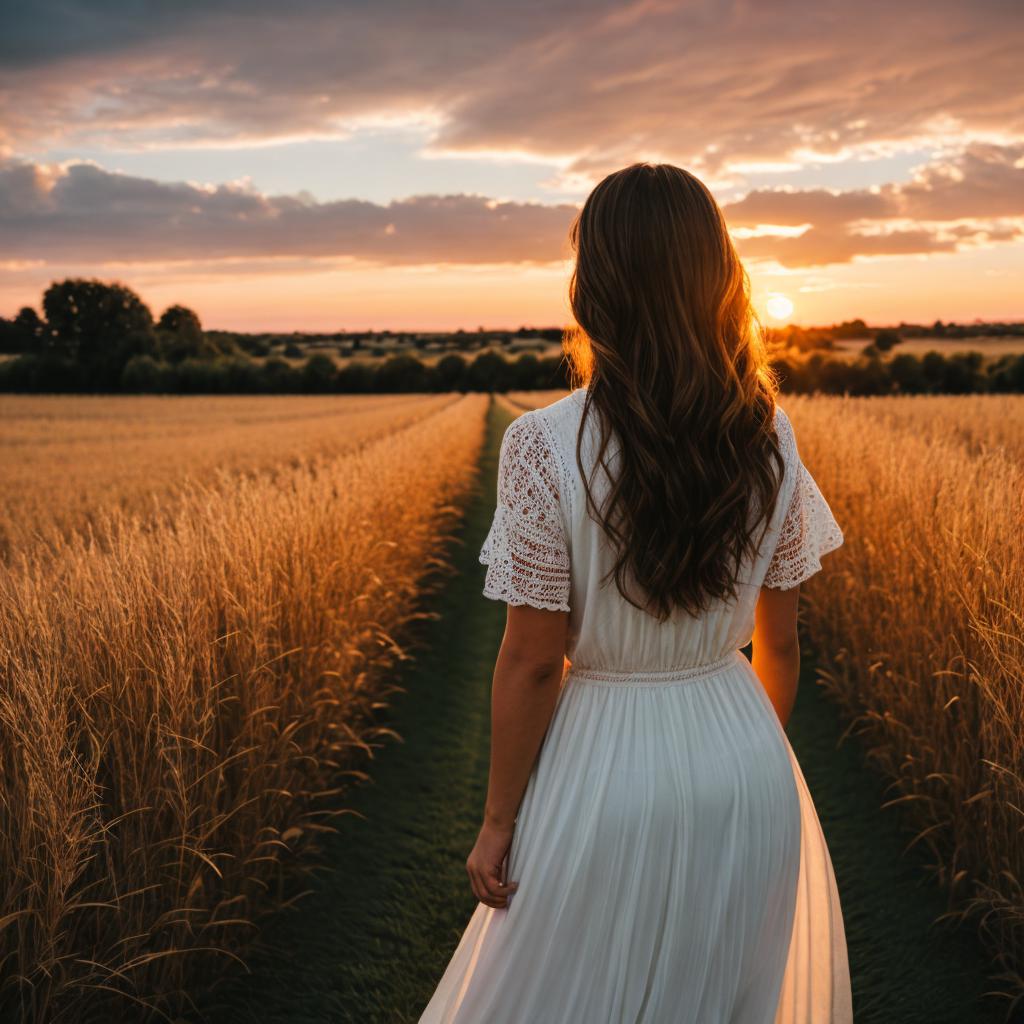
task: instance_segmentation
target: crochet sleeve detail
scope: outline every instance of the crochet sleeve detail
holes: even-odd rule
[[[570,581],[570,559],[560,503],[558,464],[548,436],[533,412],[518,417],[506,429],[499,454],[496,508],[491,526],[480,552],[479,561],[487,566],[483,596],[513,605],[529,605],[546,610],[569,611]]]
[[[787,416],[780,411],[778,436],[788,472],[796,475],[788,505],[778,536],[775,550],[762,585],[777,589],[792,589],[821,570],[821,557],[839,547],[844,541],[843,533],[815,480],[801,461],[792,428]]]

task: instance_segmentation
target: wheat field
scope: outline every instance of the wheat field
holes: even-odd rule
[[[954,908],[982,924],[1010,989],[1024,992],[1024,748],[1024,428],[1024,396],[951,397],[908,400],[792,397],[786,400],[804,460],[821,486],[846,534],[846,544],[825,561],[825,571],[808,583],[805,616],[809,640],[826,667],[824,680],[862,737],[873,759],[893,783],[892,792],[919,844],[925,844],[940,882],[949,889]]]
[[[150,515],[176,488],[190,480],[229,482],[234,476],[293,468],[314,458],[339,455],[385,433],[402,429],[453,401],[451,395],[284,396],[119,396],[0,395],[0,557],[45,541],[58,549],[69,532],[90,530],[102,535],[104,518],[114,511]]]
[[[93,460],[98,495],[122,495],[154,512],[143,516],[111,504],[81,508],[103,521],[103,543],[79,531],[21,547],[0,571],[0,923],[5,955],[0,970],[0,1012],[27,1022],[113,1020],[128,1006],[182,1013],[193,980],[243,950],[261,913],[273,906],[282,864],[321,833],[339,813],[337,791],[381,737],[371,712],[389,692],[389,667],[405,656],[397,637],[413,617],[476,473],[488,400],[483,395],[392,402],[331,414],[329,403],[291,398],[251,429],[236,425],[237,404],[214,399],[212,421],[224,413],[231,457],[241,469],[246,443],[259,470],[210,476],[219,442],[200,436],[195,464],[182,455],[175,466],[199,472],[162,480],[154,498],[118,458]],[[25,473],[28,456],[18,470],[22,498],[43,508],[61,495],[59,475]],[[168,431],[153,431],[151,451],[167,453],[174,417]],[[266,464],[271,453],[297,455],[298,463]],[[199,410],[185,402],[181,410],[191,421]]]
[[[281,870],[340,814],[338,791],[384,734],[371,713],[391,691],[390,668],[402,657],[401,630],[412,618],[478,466],[487,398],[448,396],[183,400],[177,417],[167,399],[25,401],[2,407],[12,423],[0,506],[12,550],[0,573],[0,930],[10,955],[0,968],[0,1005],[27,1021],[104,1020],[128,1001],[181,1012],[198,977],[244,952],[262,914],[276,904]],[[925,848],[955,913],[979,922],[1011,991],[1024,991],[1024,812],[1024,638],[1024,396],[887,398],[780,396],[795,426],[799,450],[844,528],[845,543],[806,586],[801,616],[824,683],[885,777],[912,839]],[[559,399],[565,392],[519,392],[496,398],[511,415]],[[152,413],[159,426],[133,437],[133,422]]]

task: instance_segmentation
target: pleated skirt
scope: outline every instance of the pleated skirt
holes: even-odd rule
[[[507,877],[520,883],[505,909],[478,904],[419,1024],[848,1024],[852,1019],[845,937],[834,875],[817,814],[791,747],[763,688],[746,658],[738,651],[716,663],[683,673],[568,672],[523,798],[508,858]]]

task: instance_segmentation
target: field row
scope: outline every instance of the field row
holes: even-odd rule
[[[196,979],[246,946],[286,863],[340,814],[337,788],[380,736],[371,713],[389,691],[388,667],[404,655],[399,642],[454,524],[458,506],[476,478],[487,398],[469,396],[435,404],[425,416],[345,455],[317,456],[295,467],[178,487],[158,523],[119,514],[104,546],[73,533],[59,549],[28,548],[0,574],[0,922],[5,957],[0,965],[0,1017],[31,1022],[114,1020],[138,1000],[179,1014]],[[348,436],[381,433],[353,416]]]
[[[787,399],[801,454],[845,530],[846,542],[807,585],[806,622],[811,643],[826,669],[825,682],[855,724],[872,758],[893,783],[893,798],[958,909],[982,923],[1011,990],[1024,991],[1024,734],[1024,690],[1024,397],[854,401],[817,397]]]
[[[229,484],[232,477],[293,467],[315,458],[338,456],[382,435],[408,426],[455,401],[454,395],[197,397],[138,396],[46,396],[0,395],[0,556],[8,556],[41,541],[57,546],[73,531],[90,529],[103,536],[110,529],[109,513],[149,514],[188,480]]]

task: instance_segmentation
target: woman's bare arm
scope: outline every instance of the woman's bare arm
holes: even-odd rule
[[[509,605],[505,631],[495,666],[492,686],[490,772],[483,827],[466,864],[475,896],[491,907],[505,907],[508,895],[516,886],[502,883],[502,865],[511,842],[517,812],[558,697],[564,666],[569,613]]]
[[[800,669],[800,652],[797,631],[797,620],[800,585],[787,590],[762,587],[755,611],[755,624],[753,643],[752,665],[767,693],[783,726],[787,723],[795,702]]]

